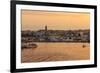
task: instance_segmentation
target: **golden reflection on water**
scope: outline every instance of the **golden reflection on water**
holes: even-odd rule
[[[90,59],[90,44],[88,43],[45,43],[41,42],[43,43],[34,43],[37,44],[37,48],[32,48],[22,49],[21,54],[21,62],[24,62],[22,63],[27,62],[43,62],[47,61],[45,62],[50,61],[61,61],[76,60],[85,60]]]

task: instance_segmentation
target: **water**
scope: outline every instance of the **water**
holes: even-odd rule
[[[37,44],[37,48],[32,48],[22,49],[21,56],[21,62],[24,62],[22,63],[27,62],[43,62],[47,61],[45,62],[50,61],[63,61],[74,60],[72,61],[77,60],[85,60],[90,59],[90,44],[88,43],[46,43],[48,42],[44,43],[43,42],[41,43],[34,43]]]

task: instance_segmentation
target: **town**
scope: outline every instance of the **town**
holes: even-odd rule
[[[22,42],[88,42],[89,44],[90,40],[90,30],[89,29],[83,30],[48,30],[47,26],[46,25],[44,30],[40,30],[36,31],[26,30],[22,31],[22,35],[21,33],[22,38]]]

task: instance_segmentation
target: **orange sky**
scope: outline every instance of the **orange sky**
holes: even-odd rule
[[[74,12],[59,12],[45,11],[37,11],[33,10],[35,11],[27,10],[22,10],[21,14],[22,13],[21,17],[22,15],[22,22],[21,20],[22,24],[21,22],[22,26],[22,30],[37,30],[44,29],[44,28],[47,24],[48,28],[48,29],[59,30],[64,30],[77,29],[75,30],[80,29],[89,29],[90,27],[90,14],[88,13],[76,12],[78,13]]]

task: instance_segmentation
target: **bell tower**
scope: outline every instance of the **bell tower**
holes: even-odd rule
[[[48,30],[46,25],[45,28],[45,41],[48,41]]]

